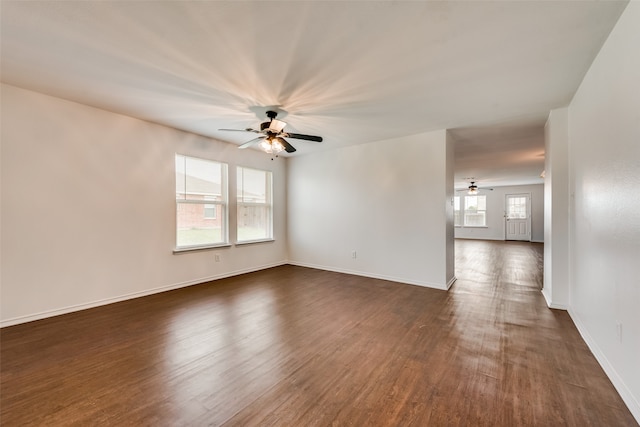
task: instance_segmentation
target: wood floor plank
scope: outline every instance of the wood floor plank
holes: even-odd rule
[[[638,425],[587,347],[566,312],[548,309],[540,292],[542,281],[542,244],[515,242],[460,241],[456,241],[456,283],[448,292],[356,276],[292,266],[284,266],[21,325],[0,329],[0,422],[3,426],[132,425],[167,426],[545,426],[634,426]]]

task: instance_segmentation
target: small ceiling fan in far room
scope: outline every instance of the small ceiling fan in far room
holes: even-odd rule
[[[476,185],[476,181],[470,181],[470,185],[469,185],[468,189],[465,189],[457,190],[458,192],[465,191],[470,195],[476,195],[478,194],[480,189],[485,190],[493,191],[493,188],[488,188],[486,187],[480,188]]]
[[[259,143],[261,148],[269,154],[277,156],[280,152],[285,151],[288,153],[296,152],[296,148],[283,138],[291,138],[316,142],[322,142],[323,138],[319,136],[307,135],[295,133],[287,132],[283,130],[287,123],[276,119],[278,113],[275,111],[266,111],[266,115],[271,120],[261,123],[260,130],[251,128],[239,129],[218,129],[221,131],[233,131],[250,132],[260,134],[259,136],[239,146],[239,149],[247,148]]]

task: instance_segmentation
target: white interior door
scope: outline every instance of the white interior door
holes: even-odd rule
[[[505,202],[505,240],[511,240],[530,241],[531,237],[530,195],[531,194],[507,194]]]

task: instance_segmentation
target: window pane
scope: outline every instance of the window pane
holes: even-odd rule
[[[238,168],[237,172],[238,188],[238,201],[246,203],[267,203],[267,184],[269,172],[245,168]]]
[[[477,200],[477,206],[479,211],[486,211],[486,196],[476,196]]]
[[[189,157],[177,154],[175,158],[176,176],[176,247],[202,246],[225,243],[228,241],[227,223],[227,188],[227,164],[208,160]]]
[[[527,197],[509,197],[507,207],[507,217],[514,219],[527,219]]]
[[[223,243],[224,239],[222,229],[222,223],[219,218],[222,218],[223,205],[208,205],[197,203],[177,203],[177,247]],[[206,217],[207,210],[212,213],[213,218]]]
[[[238,241],[243,241],[270,238],[270,208],[266,206],[262,205],[255,206],[255,205],[248,206],[244,205],[238,205]]]
[[[189,157],[176,155],[176,199],[184,199],[197,200],[202,199],[206,196],[213,200],[222,200],[222,164],[217,162]]]
[[[454,200],[454,226],[458,226],[462,225],[460,207],[460,197],[455,195]]]
[[[267,239],[272,237],[272,215],[271,172],[246,168],[237,167],[237,242],[254,240]]]
[[[465,211],[477,211],[478,209],[478,196],[465,196]]]
[[[464,226],[469,226],[474,227],[478,226],[482,227],[486,226],[486,196],[482,195],[476,196],[465,196],[464,219]]]
[[[485,224],[485,212],[479,212],[475,213],[466,213],[465,216],[465,225],[468,226],[484,226]]]

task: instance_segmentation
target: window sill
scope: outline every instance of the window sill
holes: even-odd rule
[[[227,247],[231,247],[231,245],[227,243],[221,243],[219,244],[206,245],[194,246],[189,246],[176,248],[172,249],[174,254],[178,254],[188,252],[204,250],[223,248]]]
[[[455,226],[455,228],[465,229],[466,228],[490,228],[487,226]]]
[[[235,246],[239,246],[251,244],[262,243],[269,242],[273,242],[276,240],[271,238],[270,238],[268,239],[262,239],[250,240],[238,242],[235,243]]]

